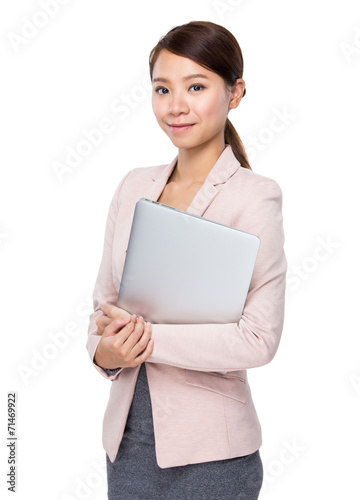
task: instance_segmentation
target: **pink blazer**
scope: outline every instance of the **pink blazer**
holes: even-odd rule
[[[152,324],[153,352],[145,363],[152,405],[157,463],[162,468],[232,458],[249,454],[260,448],[262,441],[261,430],[247,378],[247,369],[270,363],[277,350],[283,328],[285,285],[287,263],[283,247],[284,243],[281,188],[274,180],[242,167],[227,144],[187,211],[259,236],[261,241],[258,256],[242,316],[238,323],[220,324]],[[176,156],[170,164],[131,169],[121,181],[111,201],[107,223],[102,259],[94,291],[94,311],[90,317],[87,347],[92,362],[100,337],[96,335],[96,320],[101,313],[100,306],[105,303],[116,304],[135,204],[139,198],[144,197],[157,201],[177,161]],[[103,446],[111,461],[115,460],[122,437],[133,395],[139,367],[125,368],[110,376],[93,362],[96,369],[105,377],[112,381],[110,395],[103,422]],[[227,371],[226,375],[217,374],[216,371]]]

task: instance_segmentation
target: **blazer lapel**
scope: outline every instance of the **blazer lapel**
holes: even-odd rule
[[[230,145],[228,143],[209,173],[204,183],[193,199],[186,211],[197,215],[202,216],[208,208],[229,178],[239,169],[240,165],[233,152]],[[178,156],[176,156],[171,163],[163,167],[161,171],[152,176],[152,184],[147,194],[148,198],[156,201],[162,192],[177,162]]]

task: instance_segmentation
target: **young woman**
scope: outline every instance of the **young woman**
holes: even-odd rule
[[[178,154],[170,164],[134,169],[127,173],[116,190],[109,211],[102,260],[94,291],[94,311],[90,318],[88,350],[96,369],[112,382],[103,428],[103,444],[107,454],[108,496],[109,500],[212,500],[258,499],[263,473],[259,449],[261,445],[261,429],[253,403],[246,370],[270,362],[277,350],[283,326],[286,265],[282,219],[282,191],[275,181],[252,171],[240,138],[228,118],[229,110],[237,108],[245,93],[242,52],[234,36],[226,28],[210,22],[191,22],[170,30],[151,51],[149,63],[153,88],[152,97],[153,110],[160,126],[178,149]],[[220,324],[150,324],[143,318],[115,306],[118,294],[135,204],[142,196],[260,236],[261,244],[243,313],[238,323]]]

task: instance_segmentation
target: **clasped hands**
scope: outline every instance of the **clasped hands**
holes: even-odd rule
[[[101,338],[97,347],[94,358],[95,363],[102,368],[113,369],[123,367],[136,367],[147,359],[153,351],[153,341],[151,337],[152,328],[150,323],[145,322],[141,316],[132,315],[127,311],[110,304],[104,304],[101,308],[103,314],[97,319],[96,324],[98,328],[97,333]]]

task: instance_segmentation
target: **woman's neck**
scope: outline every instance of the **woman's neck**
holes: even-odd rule
[[[214,165],[225,148],[225,140],[207,146],[201,145],[197,147],[189,149],[185,149],[179,148],[177,164],[171,176],[171,181],[184,185],[190,185],[196,183],[203,183]]]

